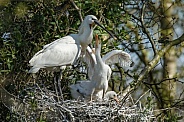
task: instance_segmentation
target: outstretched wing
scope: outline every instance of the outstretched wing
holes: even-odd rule
[[[75,84],[70,85],[70,89],[72,97],[75,99],[80,99],[85,98],[83,99],[88,99],[88,98],[90,95],[92,91],[91,90],[91,81],[87,80],[83,80],[85,81],[79,81]]]
[[[107,77],[108,82],[109,81],[111,77],[112,71],[110,67],[108,65]]]
[[[121,50],[114,50],[110,52],[103,56],[102,60],[107,64],[109,65],[110,64],[120,63],[121,66],[130,66],[132,62],[131,57],[129,54]]]
[[[94,72],[94,67],[96,63],[96,58],[94,53],[92,49],[88,46],[86,50],[86,53],[84,58],[84,62],[86,62],[87,66],[87,70],[89,79],[91,80],[92,76]]]

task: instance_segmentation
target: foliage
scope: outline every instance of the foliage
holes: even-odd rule
[[[77,1],[51,0],[25,0],[20,1],[9,0],[0,1],[0,35],[7,34],[6,38],[0,38],[0,83],[8,92],[22,100],[26,97],[30,98],[33,97],[34,99],[28,102],[31,107],[31,111],[37,110],[39,100],[34,97],[36,92],[31,91],[29,88],[35,87],[35,81],[41,89],[46,88],[54,93],[53,74],[44,70],[39,72],[35,80],[32,75],[27,73],[29,69],[28,62],[32,56],[46,44],[71,33],[77,33],[81,21],[80,19],[87,15],[92,14],[96,16],[107,29],[114,33],[117,39],[116,40],[108,39],[108,35],[98,27],[95,27],[94,33],[99,34],[103,40],[102,55],[114,49],[119,49],[119,44],[123,48],[121,49],[131,53],[135,65],[129,69],[121,67],[117,65],[111,67],[113,70],[113,75],[109,84],[110,88],[121,93],[124,88],[128,86],[131,81],[135,81],[140,77],[142,72],[150,65],[150,63],[160,49],[172,41],[171,34],[161,35],[161,32],[167,32],[167,28],[165,29],[161,27],[162,23],[161,22],[162,18],[168,20],[168,16],[164,16],[164,6],[161,6],[161,1],[156,1],[152,2],[151,0],[146,1],[142,0],[134,1],[130,0],[81,0]],[[178,64],[183,64],[182,58],[182,51],[183,47],[182,44],[176,47],[177,51],[178,65],[178,75],[176,72],[173,78],[167,77],[163,77],[163,72],[166,71],[163,64],[164,58],[160,56],[159,62],[153,66],[154,68],[150,70],[137,86],[135,82],[130,85],[138,91],[133,94],[135,100],[139,94],[144,93],[146,89],[150,89],[152,94],[145,100],[140,102],[148,101],[144,104],[145,108],[145,115],[147,111],[153,109],[153,104],[164,105],[158,107],[162,109],[158,116],[162,120],[170,121],[183,118],[179,114],[173,114],[172,108],[179,107],[176,111],[179,113],[182,108],[183,102],[183,83],[179,81],[183,80],[183,66]],[[81,72],[78,67],[70,69],[70,67],[63,72],[63,80],[62,84],[64,93],[65,100],[70,98],[68,85],[74,83],[78,80],[85,79],[87,78],[86,72]],[[171,100],[160,97],[161,84],[169,84],[172,82],[177,82],[180,87],[175,99]],[[5,106],[4,101],[0,103],[1,114],[2,119],[8,121],[18,121],[17,115],[12,114],[10,110]],[[176,27],[180,26],[183,19],[178,14],[178,18],[174,17],[174,13],[170,23],[174,33]],[[176,11],[182,10],[182,2],[177,1],[170,4]],[[40,116],[35,120],[40,121],[46,121],[43,114],[39,114]],[[172,88],[169,88],[167,93],[171,93],[167,96],[170,96],[172,92]],[[78,8],[77,8],[71,3],[73,2]],[[176,38],[180,37],[176,34]],[[154,99],[150,97],[154,95]],[[136,87],[140,85],[139,89]]]

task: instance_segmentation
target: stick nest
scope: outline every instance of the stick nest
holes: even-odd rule
[[[137,121],[150,121],[155,119],[152,108],[149,109],[141,106],[141,104],[139,101],[139,105],[134,104],[132,98],[129,96],[124,102],[120,101],[124,98],[120,95],[119,94],[120,103],[121,104],[119,104],[112,100],[106,101],[102,101],[86,102],[74,100],[61,100],[61,99],[58,101],[56,96],[53,91],[49,90],[45,88],[41,88],[37,85],[36,87],[25,88],[28,94],[23,97],[25,98],[21,98],[21,96],[14,96],[10,94],[5,90],[3,92],[1,89],[1,97],[2,101],[6,107],[7,106],[14,114],[14,118],[15,116],[18,120],[25,121],[31,121],[31,122],[43,120],[45,121],[56,122],[76,122],[81,121],[85,122],[96,121],[120,121],[124,122]],[[2,100],[5,99],[9,99],[8,103]]]

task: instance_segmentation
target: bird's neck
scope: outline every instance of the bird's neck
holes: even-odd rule
[[[101,44],[99,44],[98,47],[95,48],[95,52],[96,60],[98,65],[103,65],[103,61],[100,54],[101,52]]]
[[[79,42],[83,49],[85,50],[88,45],[92,42],[93,36],[93,30],[92,26],[91,29],[89,24],[82,24],[84,25],[80,28],[79,33]]]

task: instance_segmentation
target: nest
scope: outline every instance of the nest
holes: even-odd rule
[[[11,99],[9,96],[9,99],[13,100],[11,105],[7,105],[4,101],[3,103],[14,113],[14,117],[15,117],[19,120],[24,121],[28,121],[35,122],[33,121],[43,120],[53,122],[62,122],[60,121],[67,122],[89,122],[100,121],[104,122],[109,121],[120,121],[125,122],[144,121],[153,121],[155,118],[152,109],[148,109],[143,107],[142,108],[139,101],[139,105],[134,104],[132,101],[131,97],[129,96],[124,103],[120,102],[120,104],[112,100],[106,101],[102,101],[86,102],[75,100],[60,100],[58,101],[57,97],[54,93],[54,92],[45,88],[40,88],[37,84],[37,86],[27,88],[26,91],[28,92],[27,96],[26,94],[22,100],[20,96],[19,97],[11,96]],[[1,91],[1,100],[3,96],[5,100],[8,96],[7,93]],[[118,99],[122,100],[123,98],[120,94]]]

